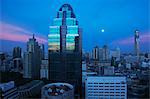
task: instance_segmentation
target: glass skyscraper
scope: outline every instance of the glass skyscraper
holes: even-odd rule
[[[59,10],[57,14],[57,16],[53,21],[53,25],[48,28],[50,28],[50,32],[48,36],[48,39],[49,51],[55,51],[59,52],[66,51],[74,51],[75,49],[75,39],[81,35],[80,32],[81,29],[80,29],[78,25],[78,21],[76,19],[75,15],[71,6],[67,4],[64,4]]]
[[[75,88],[75,94],[77,97],[81,97],[82,75],[81,76],[82,70],[82,63],[81,58],[82,60],[81,49],[81,30],[78,25],[78,22],[72,8],[69,4],[65,4],[61,6],[61,7],[57,13],[57,15],[55,19],[54,17],[53,23],[49,28],[50,32],[48,36],[49,63],[49,78],[51,82],[64,82],[72,84]]]

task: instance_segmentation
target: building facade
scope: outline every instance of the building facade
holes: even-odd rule
[[[13,52],[13,59],[16,58],[21,58],[21,51],[22,51],[20,47],[14,47]]]
[[[127,88],[126,77],[112,76],[88,76],[86,81],[85,90],[86,92],[85,93],[86,99],[102,99],[100,98],[105,99],[127,99]]]
[[[22,51],[20,47],[14,47],[13,50],[13,70],[17,72],[22,72],[23,68],[22,59],[22,54],[21,56],[22,52]]]
[[[115,50],[110,50],[110,58],[114,57],[116,60],[120,60],[120,56],[121,56],[120,52],[120,48],[116,48]]]
[[[95,60],[99,61],[99,47],[97,46],[93,48],[92,53],[92,59]]]
[[[19,96],[17,87],[15,85],[14,81],[9,81],[11,82],[5,83],[0,84],[0,99],[19,99]]]
[[[49,79],[49,78],[48,75],[49,77],[48,72],[49,74],[48,69],[48,59],[43,59],[45,60],[42,60],[40,72],[40,78],[43,79]]]
[[[44,82],[39,80],[34,80],[32,81],[21,86],[20,85],[18,89],[19,97],[20,98],[32,98],[30,97],[35,98],[39,98],[40,94],[40,92],[43,85],[44,87]]]
[[[74,87],[75,85],[75,92],[77,97],[81,97],[82,73],[82,58],[81,51],[82,53],[81,46],[81,29],[78,24],[78,22],[72,8],[69,4],[66,4],[62,5],[58,12],[56,17],[53,21],[53,23],[50,27],[50,32],[48,36],[49,63],[49,77],[50,81],[55,82],[64,82],[72,84]]]
[[[23,69],[23,77],[26,78],[39,79],[40,77],[40,72],[41,58],[41,50],[39,45],[38,44],[38,43],[34,37],[34,34],[32,39],[31,37],[27,43],[27,52],[24,53],[24,59],[23,63],[24,61],[23,66],[24,64]]]
[[[109,52],[110,54],[109,49],[107,45],[104,45],[103,48],[103,60],[106,60],[104,61],[109,60]]]

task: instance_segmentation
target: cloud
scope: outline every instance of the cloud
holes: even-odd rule
[[[28,39],[32,37],[33,33],[23,28],[10,24],[4,23],[5,22],[0,22],[0,40],[7,40],[12,41],[27,42],[28,40]],[[47,39],[45,36],[45,38],[41,36],[35,36],[35,37],[39,43],[47,43]]]
[[[113,41],[112,44],[125,45],[130,45],[134,44],[134,37],[127,37],[129,38],[125,38],[120,40]],[[150,43],[150,33],[145,33],[140,35],[140,39],[139,39],[141,44],[146,44]]]

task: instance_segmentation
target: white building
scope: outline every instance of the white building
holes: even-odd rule
[[[74,88],[71,84],[65,83],[50,83],[52,84],[48,84],[42,87],[41,96],[42,99],[74,99]]]
[[[3,99],[19,99],[19,93],[18,95],[17,87],[15,87],[14,81],[11,81],[7,83],[3,83],[1,84],[0,82],[0,99],[2,98]]]
[[[126,77],[114,76],[88,76],[86,81],[85,90],[85,95],[86,99],[111,99],[111,98],[114,99],[127,99],[127,88]]]
[[[120,60],[120,49],[118,48],[114,49],[116,50],[111,50],[110,53],[110,58],[113,57],[114,57],[118,60]]]
[[[40,77],[41,79],[44,78],[48,79],[48,59],[43,59],[45,60],[42,60],[40,72]]]

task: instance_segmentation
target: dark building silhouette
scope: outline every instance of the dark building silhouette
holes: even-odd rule
[[[13,59],[16,58],[21,58],[21,48],[19,47],[14,47],[13,52]]]
[[[45,59],[45,49],[44,44],[39,45],[41,46],[41,58],[44,59]]]
[[[135,30],[134,41],[135,53],[136,56],[139,57],[140,50],[139,45],[139,31],[137,30]]]
[[[17,46],[18,47],[14,47],[13,50],[13,69],[17,72],[22,72],[23,67],[22,60],[22,55],[21,57],[22,52],[21,48]]]
[[[25,78],[40,79],[40,72],[41,58],[41,49],[39,45],[34,36],[34,34],[32,39],[31,37],[27,43],[27,52],[24,53],[24,59],[23,63],[24,61],[23,66],[24,64],[23,69],[23,77]]]
[[[72,84],[75,88],[75,94],[77,97],[81,97],[82,78],[82,65],[81,44],[81,30],[79,26],[72,8],[69,4],[66,4],[62,5],[58,12],[56,17],[53,22],[53,23],[50,27],[50,32],[48,36],[49,54],[49,77],[50,81],[55,82],[64,82]]]

